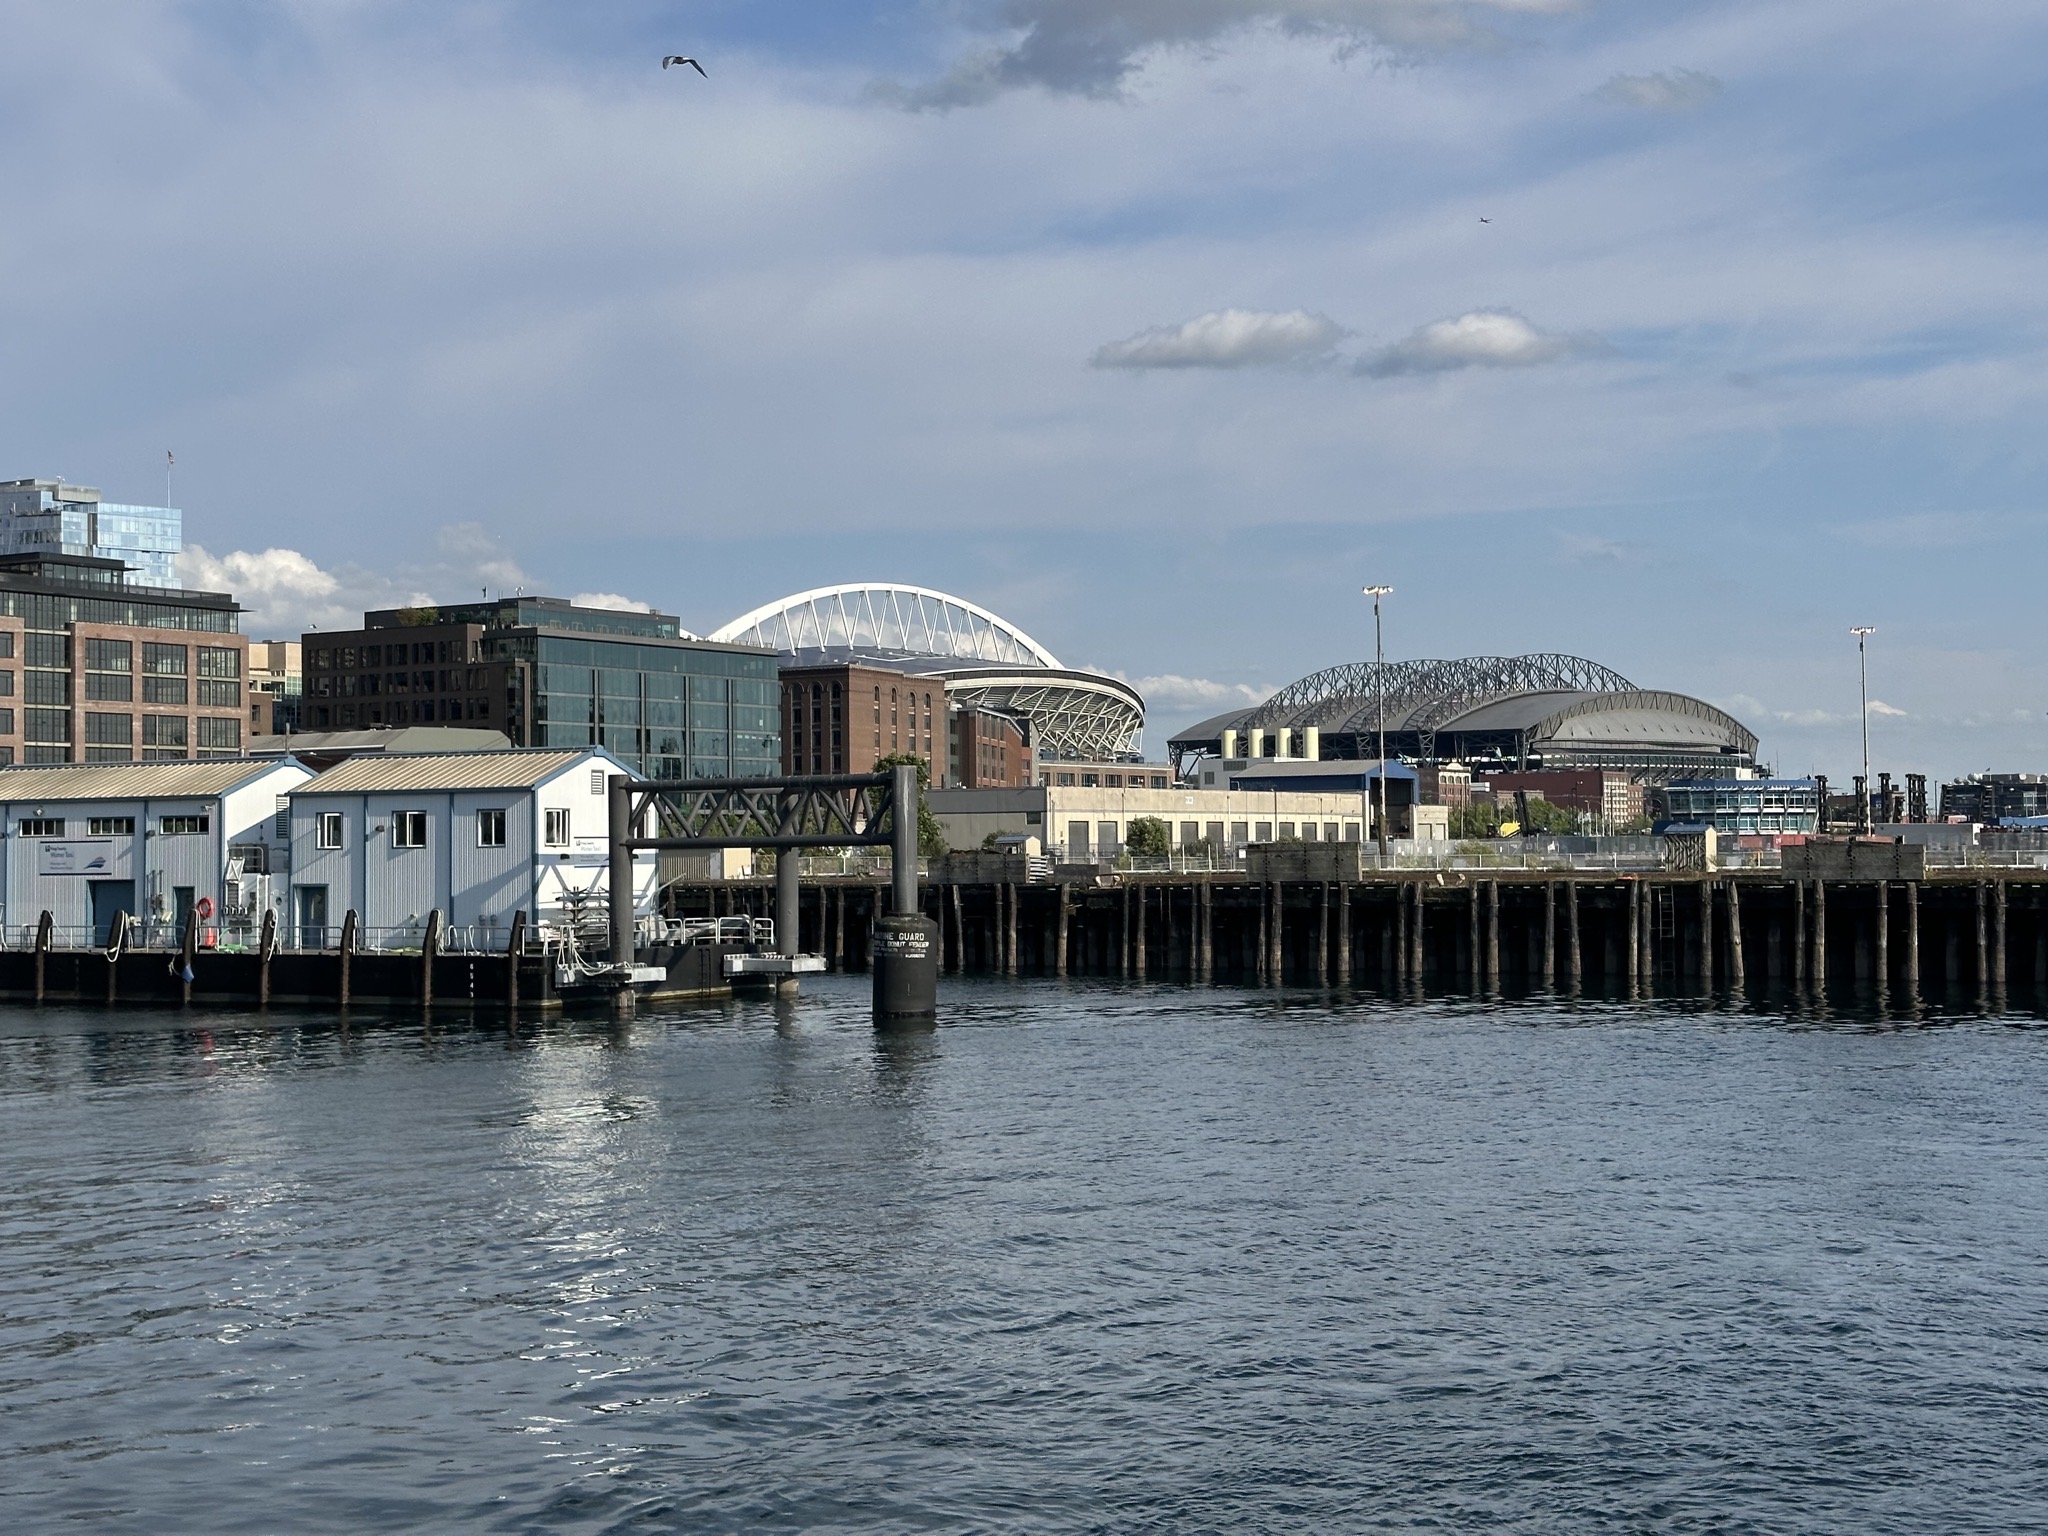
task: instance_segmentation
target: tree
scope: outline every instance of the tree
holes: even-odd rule
[[[1157,817],[1144,816],[1132,819],[1128,826],[1124,845],[1132,855],[1145,857],[1167,857],[1170,852],[1170,830],[1167,822]]]
[[[918,843],[920,856],[930,858],[942,856],[949,851],[948,839],[942,825],[929,807],[927,795],[930,783],[930,769],[924,759],[912,753],[896,753],[879,758],[875,764],[875,773],[890,772],[898,765],[912,765],[916,767],[919,790],[918,803]]]

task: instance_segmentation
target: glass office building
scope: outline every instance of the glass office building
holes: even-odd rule
[[[176,587],[176,560],[182,546],[182,514],[179,509],[103,502],[96,488],[67,485],[60,481],[27,479],[0,483],[0,555],[65,555],[118,560],[131,568],[133,586]]]
[[[686,634],[673,616],[579,607],[557,599],[522,597],[490,602],[371,612],[359,632],[306,634],[302,643],[305,676],[304,727],[312,730],[415,723],[489,725],[523,746],[603,745],[650,778],[768,777],[781,772],[778,657],[764,648],[713,643]]]
[[[1820,786],[1815,779],[1697,779],[1672,781],[1664,791],[1670,822],[1711,826],[1721,835],[1813,834],[1818,830],[1820,811]]]

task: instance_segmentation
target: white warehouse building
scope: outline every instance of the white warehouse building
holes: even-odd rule
[[[0,767],[0,860],[4,860],[4,920],[9,944],[32,945],[42,911],[51,913],[58,945],[107,944],[117,912],[145,922],[144,943],[182,936],[187,914],[197,909],[209,934],[260,926],[263,911],[282,901],[267,872],[281,866],[287,830],[287,796],[313,775],[293,759],[221,759]]]
[[[343,762],[300,788],[290,799],[293,942],[303,947],[332,945],[348,911],[355,910],[365,946],[401,945],[423,933],[429,914],[438,910],[457,943],[466,935],[480,948],[502,945],[518,912],[532,925],[557,923],[580,903],[602,912],[609,891],[608,780],[631,771],[602,747],[362,756]],[[652,911],[656,893],[654,854],[634,856],[635,911]]]

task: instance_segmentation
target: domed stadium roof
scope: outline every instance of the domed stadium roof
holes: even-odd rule
[[[1042,757],[1112,759],[1136,754],[1144,724],[1144,698],[1119,678],[1063,666],[1051,652],[1014,625],[976,604],[932,589],[892,584],[849,584],[801,592],[750,611],[712,633],[714,641],[762,646],[780,651],[785,666],[859,663],[945,677],[949,698],[1012,714],[1025,723],[1033,750]]]
[[[1170,745],[1175,757],[1221,753],[1224,731],[1237,732],[1237,751],[1248,752],[1252,731],[1276,735],[1317,729],[1322,755],[1346,758],[1375,756],[1383,716],[1389,754],[1432,760],[1457,757],[1553,767],[1607,767],[1654,778],[1750,765],[1758,739],[1736,719],[1704,701],[1665,691],[1643,690],[1615,671],[1582,657],[1541,653],[1514,657],[1492,656],[1341,665],[1310,674],[1250,708],[1214,717],[1177,734]]]

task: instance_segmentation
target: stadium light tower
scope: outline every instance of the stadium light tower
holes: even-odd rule
[[[1380,861],[1384,865],[1388,852],[1386,775],[1387,771],[1385,705],[1381,607],[1383,597],[1393,594],[1393,587],[1385,585],[1374,585],[1362,588],[1362,593],[1372,598],[1375,623],[1375,684],[1379,749],[1378,781],[1379,813],[1377,820],[1377,842]]]
[[[1858,642],[1863,774],[1862,779],[1863,790],[1859,812],[1859,829],[1867,834],[1871,830],[1870,799],[1871,779],[1868,722],[1869,709],[1867,677],[1866,641],[1868,636],[1876,631],[1876,626],[1858,626],[1851,629]]]

